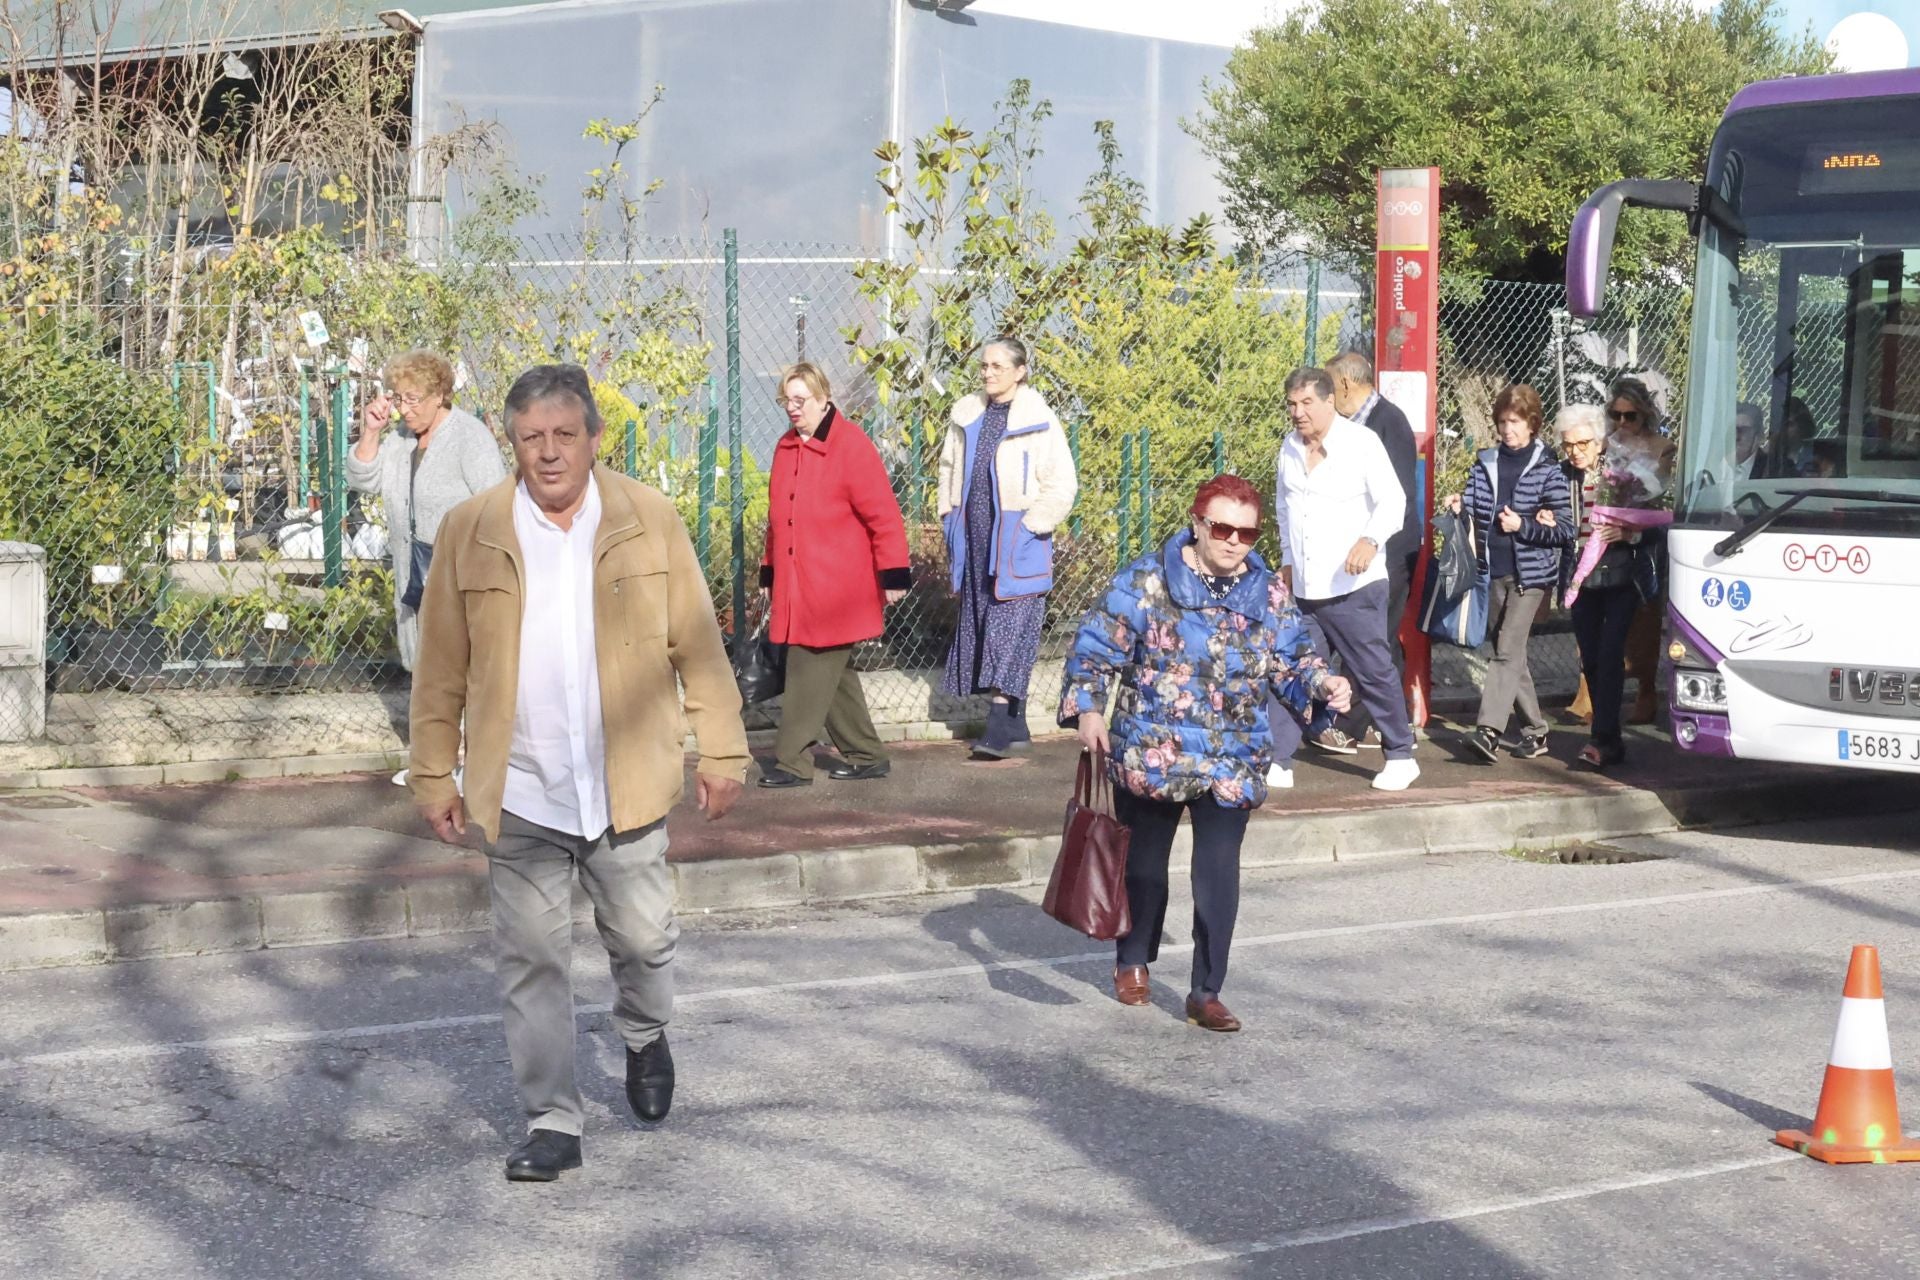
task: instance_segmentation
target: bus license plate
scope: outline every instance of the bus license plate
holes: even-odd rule
[[[1842,762],[1913,764],[1920,763],[1920,736],[1840,730],[1838,734],[1837,757]]]

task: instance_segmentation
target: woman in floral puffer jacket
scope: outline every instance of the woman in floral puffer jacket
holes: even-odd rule
[[[1343,712],[1350,705],[1351,688],[1314,654],[1300,614],[1283,584],[1252,551],[1262,510],[1259,492],[1242,477],[1222,474],[1200,487],[1191,508],[1192,523],[1157,552],[1124,568],[1083,621],[1067,664],[1060,724],[1076,730],[1087,749],[1110,751],[1117,818],[1131,830],[1126,881],[1133,929],[1117,943],[1115,984],[1117,999],[1130,1006],[1150,1003],[1148,966],[1156,957],[1167,905],[1170,849],[1183,809],[1193,822],[1194,957],[1187,1020],[1208,1030],[1235,1031],[1241,1024],[1219,1000],[1238,906],[1240,850],[1251,811],[1264,801],[1272,743],[1265,707],[1270,693],[1302,711],[1316,698]],[[1111,738],[1104,717],[1110,683],[1119,676]]]

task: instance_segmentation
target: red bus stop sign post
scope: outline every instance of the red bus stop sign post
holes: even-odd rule
[[[1431,685],[1431,657],[1428,639],[1418,624],[1418,608],[1431,554],[1430,528],[1437,414],[1437,328],[1440,171],[1436,168],[1382,169],[1377,174],[1376,337],[1377,390],[1405,413],[1414,432],[1417,449],[1415,490],[1407,499],[1419,504],[1423,539],[1409,587],[1410,599],[1402,621],[1401,636],[1406,655],[1406,688],[1410,716],[1416,725],[1427,724]]]

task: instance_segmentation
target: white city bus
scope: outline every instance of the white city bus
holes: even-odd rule
[[[1669,547],[1671,693],[1674,740],[1694,753],[1920,772],[1920,69],[1763,82],[1740,91],[1716,132],[1704,183],[1628,180],[1597,191],[1576,216],[1568,250],[1570,308],[1584,317],[1600,312],[1616,221],[1624,204],[1687,211],[1699,238],[1684,426]]]

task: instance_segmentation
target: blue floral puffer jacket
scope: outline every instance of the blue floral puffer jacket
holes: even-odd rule
[[[1059,724],[1071,728],[1085,712],[1104,711],[1111,679],[1121,677],[1110,729],[1115,783],[1144,798],[1181,803],[1209,793],[1224,807],[1252,808],[1264,802],[1272,741],[1266,706],[1271,693],[1304,712],[1328,676],[1324,660],[1311,651],[1309,635],[1289,592],[1257,555],[1249,555],[1248,570],[1225,599],[1217,601],[1181,556],[1193,535],[1186,529],[1159,551],[1124,568],[1082,622],[1067,664]]]

